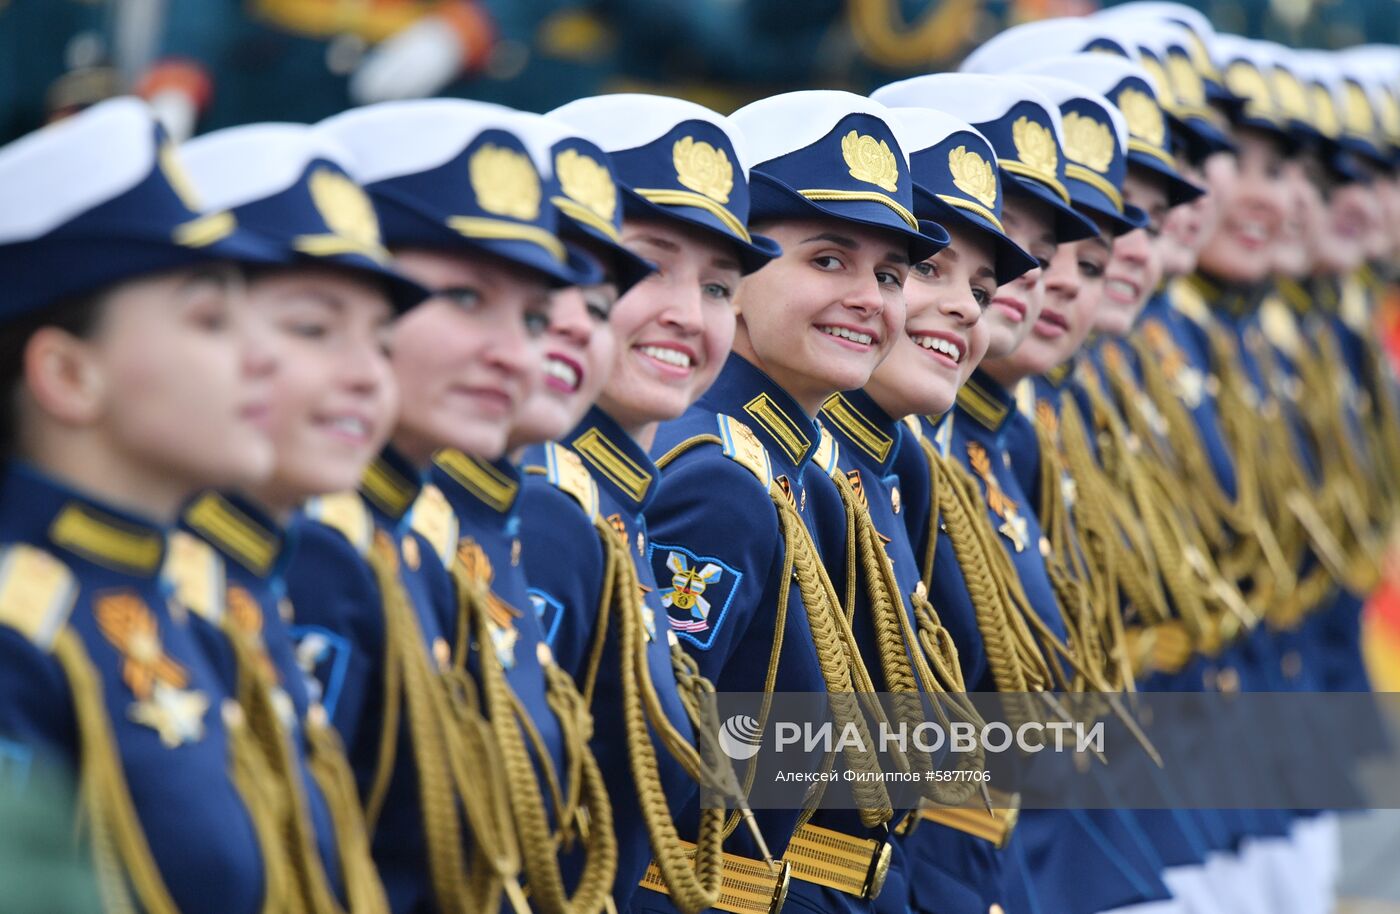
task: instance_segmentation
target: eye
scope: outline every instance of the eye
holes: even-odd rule
[[[591,319],[599,323],[606,323],[609,319],[612,307],[612,302],[608,297],[600,295],[587,295],[585,299],[585,307]]]
[[[379,351],[387,358],[392,355],[392,343],[393,335],[391,327],[386,327],[376,332],[376,341]]]
[[[532,338],[538,338],[544,335],[550,327],[549,313],[545,310],[527,310],[523,315],[523,322],[528,336]]]
[[[892,271],[884,270],[877,270],[875,275],[881,285],[887,285],[902,286],[904,278],[901,274]]]
[[[1091,278],[1098,278],[1104,274],[1104,266],[1095,262],[1088,260],[1081,260],[1078,264],[1078,268],[1082,275]]]
[[[330,331],[329,327],[323,323],[307,320],[291,321],[283,325],[284,331],[293,336],[305,339],[314,340],[324,339],[329,335]]]
[[[210,296],[211,300],[201,303],[193,309],[191,317],[196,326],[208,332],[220,332],[229,328],[230,322],[230,314],[228,306],[221,296]]]
[[[837,257],[832,255],[820,255],[812,259],[812,264],[822,271],[832,271],[840,269],[844,266],[843,262]]]
[[[702,284],[702,291],[707,297],[724,301],[728,301],[732,298],[733,292],[729,286],[723,283],[713,282]]]
[[[914,273],[923,278],[937,278],[940,274],[937,266],[931,259],[912,265],[911,270]]]
[[[985,309],[990,303],[992,296],[990,291],[983,287],[973,285],[971,288],[972,296],[981,309]]]
[[[1041,256],[1036,256],[1038,267],[1041,271],[1048,271],[1050,266],[1050,261],[1047,257]]]
[[[450,287],[437,290],[433,293],[435,297],[440,297],[450,300],[461,309],[468,312],[474,311],[480,306],[482,298],[481,293],[477,289],[469,287]]]

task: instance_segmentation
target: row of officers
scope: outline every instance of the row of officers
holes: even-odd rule
[[[1131,718],[1119,696],[1130,691],[1365,691],[1358,621],[1400,508],[1400,413],[1372,316],[1400,247],[1400,56],[1393,48],[1304,53],[1220,34],[1188,7],[1156,2],[1012,28],[975,51],[960,72],[918,76],[873,92],[792,91],[723,115],[685,101],[637,94],[582,98],[542,116],[464,100],[388,101],[310,125],[253,124],[171,144],[143,102],[114,98],[0,149],[0,447],[0,781],[9,797],[60,784],[34,828],[55,822],[93,874],[101,910],[155,914],[879,912],[1018,914],[1325,912],[1336,862],[1334,817],[1272,810],[1016,811],[1016,797],[932,778],[917,808],[897,808],[877,777],[841,786],[851,802],[749,810],[753,768],[721,751],[710,696],[722,692],[828,692],[836,722],[866,731],[876,723],[856,692],[893,692],[892,716],[975,715],[964,692],[1025,693],[1024,719],[1054,720],[1067,693],[1100,693],[1103,713]],[[2,909],[59,888],[54,866],[10,863]],[[890,761],[855,748],[800,763],[873,775]],[[901,764],[927,772],[944,762],[913,752]],[[1159,772],[1165,797],[1190,771]]]

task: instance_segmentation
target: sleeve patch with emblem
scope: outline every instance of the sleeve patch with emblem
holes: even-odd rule
[[[658,595],[666,610],[670,629],[683,639],[703,650],[710,647],[723,624],[733,596],[744,574],[716,557],[698,555],[684,547],[653,542],[650,547],[650,554],[660,587]]]
[[[334,718],[337,703],[345,682],[350,656],[349,644],[344,637],[320,626],[294,626],[289,630],[295,645],[295,654],[298,666],[304,677],[308,695],[313,704],[319,701],[329,717]]]
[[[528,597],[544,634],[544,641],[553,647],[564,609],[563,603],[552,595],[541,589],[532,587],[527,590]]]

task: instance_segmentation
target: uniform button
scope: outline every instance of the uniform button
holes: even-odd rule
[[[1042,556],[1048,558],[1051,553],[1051,543],[1045,536],[1041,536],[1039,540],[1039,549]]]
[[[432,646],[432,652],[434,659],[440,670],[446,671],[450,665],[451,657],[450,649],[445,639],[441,637],[434,638]]]
[[[415,571],[419,569],[421,562],[421,555],[417,541],[410,535],[406,535],[402,541],[402,550],[405,563],[410,570]]]
[[[1281,659],[1281,669],[1284,676],[1289,679],[1297,678],[1301,674],[1303,665],[1301,654],[1296,650],[1290,650],[1285,653]]]
[[[536,646],[537,657],[538,661],[542,667],[549,667],[553,664],[552,652],[548,645],[543,642],[538,642]]]
[[[1240,687],[1239,674],[1233,667],[1225,667],[1219,671],[1217,679],[1217,685],[1220,692],[1227,694],[1233,694],[1238,692]]]
[[[899,488],[896,486],[891,489],[891,504],[893,513],[897,515],[900,513],[901,507],[901,496]]]

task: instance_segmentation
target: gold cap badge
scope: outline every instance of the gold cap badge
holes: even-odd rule
[[[492,144],[486,144],[476,151],[469,161],[468,168],[471,185],[480,207],[487,212],[525,221],[533,221],[539,216],[541,200],[541,188],[538,174],[527,155],[521,152]]]
[[[555,170],[564,194],[608,222],[612,222],[616,212],[617,196],[616,186],[608,169],[596,160],[573,149],[566,149],[555,158]]]
[[[724,150],[688,136],[676,142],[673,147],[673,161],[680,184],[719,203],[728,203],[733,184],[733,167]]]
[[[333,234],[348,241],[356,248],[371,251],[380,248],[380,232],[373,206],[361,188],[345,176],[329,169],[321,168],[314,172],[309,181],[309,189],[314,205]]]
[[[1206,94],[1203,79],[1189,59],[1179,54],[1172,54],[1167,57],[1166,63],[1172,91],[1184,106],[1198,108],[1206,105]]]
[[[1350,82],[1346,84],[1344,118],[1347,131],[1355,135],[1368,136],[1374,132],[1374,119],[1369,102],[1362,88],[1356,84]]]
[[[851,175],[858,180],[878,186],[889,192],[897,192],[898,169],[894,154],[885,141],[852,130],[842,138],[842,155]]]
[[[989,208],[994,208],[997,195],[997,186],[996,177],[991,165],[977,153],[969,150],[964,146],[959,146],[949,152],[948,162],[955,186]]]
[[[1012,138],[1020,163],[1052,176],[1057,173],[1058,155],[1055,139],[1047,127],[1022,115],[1012,126]]]
[[[1133,88],[1126,88],[1117,96],[1116,103],[1126,120],[1131,135],[1159,149],[1165,141],[1165,121],[1159,104],[1149,94]]]
[[[1107,125],[1097,119],[1074,112],[1065,115],[1063,122],[1066,154],[1069,159],[1100,173],[1107,173],[1113,159],[1114,144],[1112,135]]]

